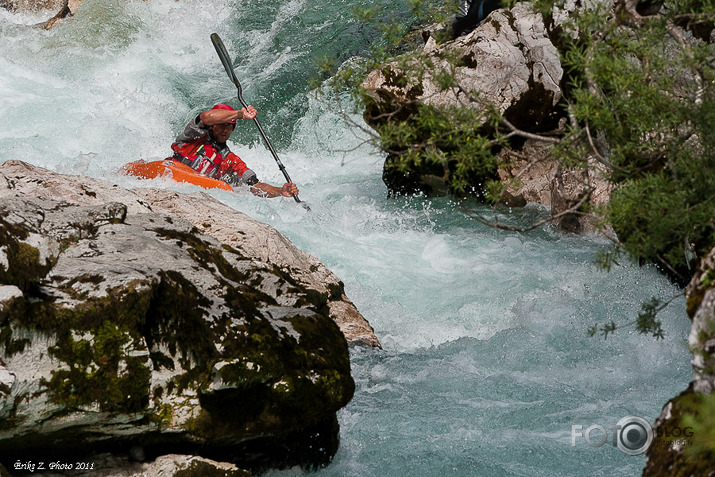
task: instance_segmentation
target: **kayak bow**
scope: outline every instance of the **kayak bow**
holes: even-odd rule
[[[136,177],[140,179],[153,179],[162,177],[166,177],[178,182],[188,183],[200,186],[209,189],[220,189],[233,191],[232,187],[224,181],[203,176],[190,167],[181,163],[168,159],[148,162],[138,161],[129,163],[123,166],[120,172],[123,174]]]

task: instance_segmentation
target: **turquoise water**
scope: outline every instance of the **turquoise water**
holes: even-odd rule
[[[145,184],[116,174],[121,165],[137,158],[152,159],[168,156],[168,145],[190,117],[216,102],[235,102],[235,93],[212,47],[208,34],[218,31],[234,58],[247,101],[258,108],[261,122],[312,211],[308,213],[290,199],[263,200],[246,193],[210,192],[218,199],[282,231],[298,246],[318,257],[344,281],[348,294],[375,329],[384,351],[353,350],[352,364],[357,386],[355,398],[340,414],[341,446],[332,464],[316,473],[320,476],[503,476],[640,475],[645,458],[628,456],[609,444],[592,448],[580,437],[572,447],[572,426],[613,425],[625,416],[636,415],[653,421],[667,400],[685,388],[692,377],[686,341],[689,325],[681,298],[663,313],[667,339],[658,342],[625,329],[607,340],[587,337],[586,329],[595,323],[631,321],[649,296],[669,297],[679,292],[653,270],[625,264],[606,274],[592,264],[604,242],[596,237],[574,237],[547,229],[521,235],[494,231],[466,217],[461,208],[481,207],[476,203],[416,197],[388,200],[381,179],[382,155],[364,144],[365,136],[335,113],[348,102],[315,97],[306,82],[317,73],[316,61],[326,55],[345,61],[369,48],[370,32],[350,18],[351,6],[378,3],[365,1],[165,0],[86,0],[77,16],[49,32],[28,27],[48,16],[0,11],[0,160],[19,159],[58,171],[107,179],[130,188]],[[281,175],[252,124],[240,123],[232,147],[266,182],[281,183]],[[547,214],[543,208],[531,207],[505,214],[509,220],[524,221]],[[157,180],[149,185],[189,192],[197,189]],[[299,468],[270,472],[272,476],[303,475]]]

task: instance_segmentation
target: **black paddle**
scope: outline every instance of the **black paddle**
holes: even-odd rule
[[[229,59],[228,53],[221,39],[216,33],[212,33],[210,37],[220,59],[229,77],[236,87],[239,101],[244,108],[249,108],[242,96],[242,88]],[[253,120],[277,164],[284,176],[287,182],[292,182],[286,170],[256,117]],[[296,194],[293,195],[294,200],[302,205],[306,210],[310,210],[309,206],[300,200]]]

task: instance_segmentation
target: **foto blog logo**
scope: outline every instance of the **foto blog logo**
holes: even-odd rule
[[[576,442],[578,438],[583,438],[591,447],[602,447],[609,439],[609,430],[611,437],[612,445],[616,447],[626,454],[634,456],[646,452],[653,442],[654,434],[653,429],[649,422],[642,417],[634,416],[627,416],[618,421],[617,425],[609,425],[605,427],[597,424],[593,424],[584,430],[582,425],[572,425],[571,440],[571,445],[576,447]]]

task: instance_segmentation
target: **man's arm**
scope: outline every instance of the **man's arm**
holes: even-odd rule
[[[256,109],[252,106],[249,105],[248,108],[242,108],[239,110],[232,111],[221,109],[214,109],[202,112],[199,116],[201,122],[207,126],[212,126],[218,124],[223,124],[231,121],[245,119],[249,120],[254,119],[257,113]]]
[[[280,196],[291,197],[294,193],[296,196],[299,192],[298,187],[293,183],[286,183],[281,187],[277,187],[266,183],[258,182],[250,186],[251,191],[258,196],[271,198]]]

